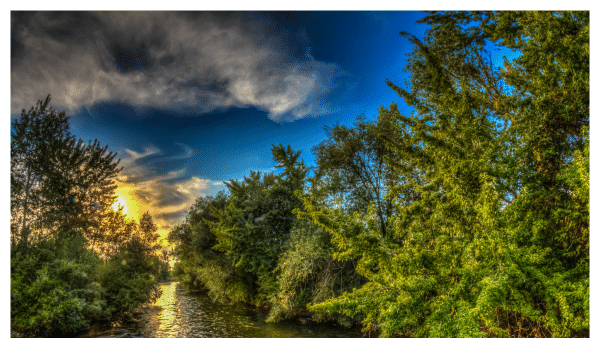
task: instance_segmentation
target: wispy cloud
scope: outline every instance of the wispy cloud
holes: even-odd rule
[[[146,165],[163,162],[167,162],[183,160],[191,158],[194,154],[194,152],[192,148],[182,143],[178,142],[173,142],[183,148],[184,151],[183,154],[165,157],[163,157],[155,158],[145,163]]]
[[[190,147],[184,144],[180,144],[184,149],[183,155],[166,157],[160,157],[161,151],[153,146],[145,148],[143,152],[138,152],[128,149],[124,149],[127,156],[121,162],[124,168],[118,179],[118,193],[128,194],[134,205],[129,207],[130,212],[142,214],[149,211],[161,229],[163,239],[172,227],[183,220],[192,205],[198,197],[205,196],[215,186],[221,185],[223,183],[187,175],[185,167],[160,174],[151,164],[160,162],[175,158],[188,158],[193,151]],[[128,215],[138,220],[137,215]],[[148,157],[152,157],[152,161],[145,161]]]
[[[142,158],[155,154],[160,154],[160,150],[157,148],[152,146],[144,149],[143,153],[139,153],[129,149],[125,149],[125,151],[129,157],[126,160],[131,162],[136,160]]]
[[[253,106],[266,111],[273,120],[292,120],[323,111],[321,98],[331,90],[343,72],[333,64],[316,60],[311,56],[307,36],[300,34],[301,38],[258,15],[241,13],[113,12],[26,13],[12,12],[11,96],[13,113],[32,104],[51,92],[54,106],[74,111],[101,102],[122,102],[137,107],[152,107],[184,112],[192,110],[202,112],[231,107]]]

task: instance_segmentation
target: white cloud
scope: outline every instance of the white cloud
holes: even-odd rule
[[[333,87],[333,80],[341,71],[334,65],[314,60],[307,45],[305,55],[297,55],[289,51],[293,42],[286,40],[286,32],[255,18],[218,18],[213,14],[200,14],[196,17],[173,12],[86,13],[88,19],[77,21],[78,26],[69,24],[70,14],[62,14],[55,18],[46,13],[37,13],[22,24],[12,23],[13,37],[22,44],[21,52],[14,57],[11,69],[11,94],[13,113],[31,105],[51,92],[54,106],[72,111],[101,102],[122,102],[138,107],[151,107],[182,111],[193,109],[197,111],[211,111],[219,108],[253,106],[268,112],[271,119],[297,119],[316,111],[307,108]],[[121,72],[115,62],[115,46],[143,53],[148,64],[130,72]]]
[[[128,155],[127,161],[134,161],[138,159],[142,158],[155,154],[160,154],[160,150],[154,146],[150,146],[150,147],[145,148],[143,152],[139,153],[129,149],[125,149],[125,151]]]

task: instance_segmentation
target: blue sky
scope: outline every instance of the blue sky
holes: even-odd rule
[[[302,157],[309,165],[313,163],[311,148],[327,138],[323,127],[337,124],[350,125],[361,114],[373,120],[379,107],[397,101],[404,112],[411,113],[385,83],[386,78],[398,85],[403,85],[406,56],[413,48],[399,33],[402,29],[422,38],[427,27],[414,24],[424,13],[415,11],[399,12],[392,11],[308,12],[127,12],[11,13],[11,111],[14,118],[21,109],[30,107],[48,94],[52,94],[52,106],[69,113],[72,133],[86,141],[96,139],[118,153],[124,168],[119,178],[120,194],[128,194],[136,205],[130,212],[151,212],[165,232],[180,221],[197,197],[216,193],[224,188],[223,181],[242,178],[252,170],[271,171],[274,164],[270,150],[272,144],[290,144],[294,150],[302,150]]]

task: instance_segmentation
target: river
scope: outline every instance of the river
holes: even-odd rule
[[[304,324],[296,320],[290,320],[277,323],[266,323],[264,315],[240,306],[227,306],[213,303],[208,296],[191,294],[182,289],[177,282],[161,285],[162,293],[158,300],[137,317],[138,322],[133,324],[118,324],[111,326],[94,326],[88,331],[78,336],[78,338],[121,337],[143,338],[190,337],[239,338],[287,338],[308,337],[331,338],[348,338],[361,337],[362,335],[356,332],[345,330],[341,327],[310,322]]]

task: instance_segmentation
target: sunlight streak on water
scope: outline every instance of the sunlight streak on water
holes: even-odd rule
[[[161,288],[162,293],[161,295],[154,305],[161,308],[160,313],[157,318],[158,324],[158,332],[171,333],[175,334],[181,330],[179,323],[179,318],[176,312],[177,306],[179,305],[176,297],[177,283],[172,283],[168,285],[162,285]]]
[[[288,321],[283,323],[269,324],[264,321],[264,316],[240,306],[227,306],[213,303],[208,296],[190,294],[180,288],[177,282],[161,285],[162,295],[139,316],[137,324],[123,324],[112,327],[95,326],[85,334],[78,336],[80,338],[120,337],[145,338],[172,338],[176,337],[189,338],[193,337],[210,338],[294,338],[305,337],[328,338],[340,338],[361,337],[361,335],[351,332],[344,332],[336,327],[314,324],[301,325],[296,321]]]

